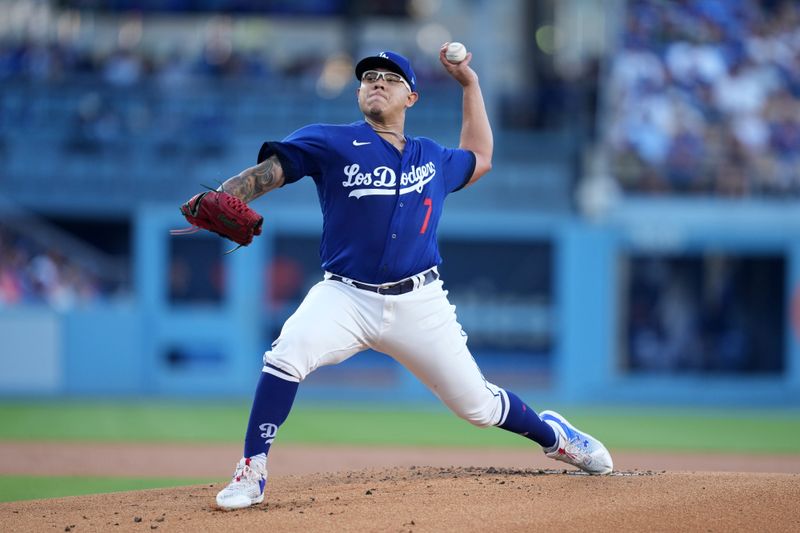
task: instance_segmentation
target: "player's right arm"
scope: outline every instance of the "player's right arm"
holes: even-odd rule
[[[280,162],[277,156],[273,154],[263,161],[252,167],[245,169],[237,175],[230,178],[223,183],[220,189],[234,196],[247,203],[283,185],[285,181],[285,176]]]
[[[477,74],[469,65],[473,54],[468,53],[466,59],[457,64],[450,63],[446,58],[447,42],[440,49],[440,61],[450,75],[460,83],[463,89],[462,110],[462,126],[461,130],[459,148],[471,151],[475,156],[475,165],[473,173],[465,185],[471,185],[492,169],[493,144],[494,146],[493,135],[482,94]]]

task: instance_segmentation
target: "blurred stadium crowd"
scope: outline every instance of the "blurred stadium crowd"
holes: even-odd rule
[[[638,197],[667,197],[665,216],[680,218],[685,204],[753,206],[761,199],[790,200],[800,196],[800,0],[551,0],[495,2],[488,0],[298,0],[262,3],[255,0],[158,1],[150,0],[12,0],[15,7],[0,11],[0,309],[31,304],[62,310],[126,299],[135,291],[128,276],[135,259],[134,209],[146,203],[177,205],[197,183],[212,183],[253,159],[253,146],[311,121],[342,122],[358,118],[352,99],[354,58],[383,42],[412,58],[423,97],[406,124],[414,135],[459,137],[460,103],[434,52],[444,31],[470,17],[506,30],[482,41],[473,22],[459,26],[475,55],[496,137],[494,175],[469,195],[454,197],[448,211],[520,214],[524,224],[532,214],[564,220],[587,213],[577,186],[609,174],[610,198],[601,209],[636,207]],[[628,366],[637,371],[771,373],[782,371],[787,265],[783,249],[771,256],[737,245],[709,257],[705,250],[683,249],[666,234],[667,252],[659,253],[662,235],[644,229],[644,251],[627,259],[628,277],[620,281],[621,342]],[[442,243],[448,285],[458,297],[459,316],[469,327],[472,346],[549,354],[557,336],[560,242],[549,229],[533,240],[469,234]],[[227,292],[219,239],[170,240],[167,285],[170,306],[224,306]],[[318,276],[317,235],[276,232],[276,244],[267,257],[265,309],[275,325],[283,322]],[[62,245],[58,237],[43,238],[13,216],[34,218],[87,245]],[[281,199],[291,207],[313,207],[314,197],[288,187]],[[414,17],[407,7],[440,9],[438,17]],[[680,202],[686,196],[702,198],[700,202]],[[384,18],[371,26],[369,14]]]
[[[44,245],[20,233],[4,227],[0,227],[0,308],[26,304],[45,304],[57,310],[65,310],[81,305],[109,299],[118,293],[121,288],[104,282],[85,266],[68,257],[60,247]]]
[[[176,50],[163,56],[147,49],[121,46],[110,52],[101,51],[69,42],[45,42],[33,40],[17,41],[7,40],[0,43],[0,80],[26,81],[44,83],[84,76],[91,77],[94,81],[117,86],[129,86],[144,81],[153,81],[165,87],[172,87],[203,79],[217,80],[231,78],[259,80],[298,78],[316,79],[325,61],[323,56],[308,56],[295,58],[286,64],[276,65],[264,50],[243,50],[231,48],[228,43],[210,41],[200,53],[189,53]]]
[[[352,78],[353,59],[344,54],[331,54],[323,49],[292,55],[282,55],[279,60],[269,47],[238,47],[226,36],[213,35],[207,38],[200,49],[176,48],[166,51],[142,45],[137,30],[127,30],[137,35],[127,40],[122,37],[114,50],[107,50],[70,40],[0,38],[0,81],[24,81],[40,83],[51,83],[84,77],[96,82],[122,87],[134,85],[140,82],[152,82],[164,88],[182,87],[190,82],[236,80],[269,81],[304,81],[313,85],[320,79],[326,69],[335,70],[350,82]],[[419,81],[423,86],[448,80],[447,76],[429,55],[410,54]],[[131,27],[140,28],[141,21],[134,18]]]
[[[625,1],[619,46],[602,59],[608,67],[590,71],[606,97],[594,116],[584,119],[607,132],[613,175],[628,194],[695,195],[792,197],[800,193],[800,3],[789,1],[725,0]],[[154,156],[168,162],[186,158],[219,159],[240,132],[232,123],[232,109],[241,102],[226,99],[225,82],[278,85],[289,80],[314,88],[326,69],[339,69],[347,83],[352,84],[352,57],[335,63],[325,53],[282,56],[279,62],[267,48],[240,48],[225,40],[207,39],[199,50],[155,51],[134,38],[126,38],[123,23],[116,49],[92,48],[91,42],[52,38],[0,38],[0,83],[40,98],[14,100],[0,91],[0,163],[3,159],[4,138],[52,125],[58,119],[71,125],[51,133],[62,137],[47,144],[98,166],[104,153],[114,158],[131,157],[125,149],[134,141],[151,140]],[[0,233],[1,264],[0,305],[43,300],[57,306],[114,295],[120,289],[69,261],[63,250],[49,249],[7,229]],[[568,90],[566,78],[542,82],[540,78],[552,73],[541,67],[516,94],[538,94],[542,117],[559,106],[570,121],[578,111],[564,95]],[[222,95],[220,106],[200,105],[162,109],[195,96],[201,89]],[[427,88],[444,76],[429,60],[414,61],[420,83]],[[525,116],[525,105],[513,98],[507,114],[513,119]],[[172,101],[159,100],[159,94],[172,95]],[[71,107],[65,104],[72,97],[78,104]],[[530,146],[520,151],[532,158]]]
[[[353,84],[352,58],[342,53],[330,55],[327,50],[275,57],[268,47],[244,47],[213,30],[200,48],[187,47],[165,52],[163,47],[148,46],[141,39],[142,16],[126,14],[127,4],[118,3],[119,16],[123,21],[115,48],[109,48],[90,41],[10,27],[0,28],[0,84],[6,89],[0,92],[0,162],[8,168],[10,151],[21,147],[10,139],[23,139],[23,148],[34,156],[42,141],[50,145],[53,156],[62,155],[84,164],[64,172],[89,172],[99,159],[107,156],[119,160],[130,156],[132,143],[150,143],[165,167],[178,166],[187,158],[205,161],[223,155],[235,137],[230,128],[237,102],[226,99],[227,88],[252,92],[268,84],[271,89],[306,87],[311,94],[326,96],[319,86],[320,80],[332,80],[342,88]],[[86,302],[109,300],[125,288],[86,268],[87,261],[73,261],[67,251],[53,242],[43,243],[0,222],[0,307],[31,303],[45,303],[56,309],[66,309]],[[421,83],[432,84],[446,77],[429,61],[418,63],[417,70]],[[150,7],[155,11],[182,11],[182,6],[167,6],[154,2]],[[257,3],[236,3],[235,10],[259,10]],[[102,3],[82,2],[89,7],[110,9]],[[316,2],[311,8],[325,10],[325,2]],[[9,184],[0,173],[0,188]],[[346,2],[337,2],[337,10],[344,9]],[[215,15],[211,6],[205,6],[209,16]],[[295,11],[312,2],[301,2]],[[29,21],[34,21],[37,15],[31,11]]]
[[[628,3],[621,46],[612,57],[608,82],[610,142],[614,173],[627,193],[710,194],[732,197],[752,196],[797,197],[800,192],[800,3],[792,1],[726,0],[691,0],[673,1],[633,0]]]

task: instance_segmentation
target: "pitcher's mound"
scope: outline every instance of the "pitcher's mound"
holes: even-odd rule
[[[800,474],[778,474],[702,472],[620,471],[609,476],[595,477],[571,471],[480,467],[404,467],[321,474],[276,477],[268,482],[265,503],[248,509],[228,512],[215,508],[214,497],[223,484],[206,485],[0,504],[0,522],[4,531],[187,531],[301,531],[305,533],[317,531],[560,531],[569,530],[610,531],[800,531],[800,515],[793,510],[800,497]]]

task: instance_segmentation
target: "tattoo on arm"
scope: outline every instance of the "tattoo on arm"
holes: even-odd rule
[[[284,177],[283,170],[277,156],[273,155],[256,166],[247,169],[224,182],[221,189],[245,202],[249,202],[261,196],[266,193],[279,187],[284,184]]]

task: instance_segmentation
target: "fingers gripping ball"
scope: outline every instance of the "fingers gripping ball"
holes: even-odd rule
[[[451,63],[456,64],[460,63],[466,58],[467,52],[466,48],[462,43],[458,42],[451,42],[447,47],[445,54],[446,59]]]
[[[219,191],[206,191],[195,196],[180,207],[181,212],[189,223],[196,227],[208,230],[233,241],[242,246],[246,246],[251,243],[254,235],[260,235],[263,222],[263,217],[251,209],[239,199],[227,193]]]

